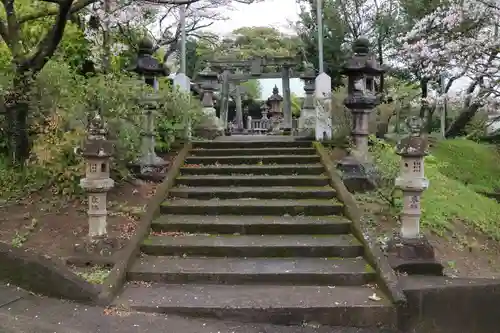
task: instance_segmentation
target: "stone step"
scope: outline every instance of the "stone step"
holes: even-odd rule
[[[207,187],[196,184],[201,187],[181,187],[173,188],[170,192],[170,197],[194,199],[214,199],[212,198],[227,199],[255,198],[262,199],[330,199],[335,198],[335,192],[330,186],[314,187],[302,187],[278,186],[270,185],[270,187],[233,187]],[[271,180],[273,177],[269,177]],[[229,184],[223,184],[226,186]]]
[[[166,284],[153,284],[145,286],[141,284],[129,283],[114,304],[120,307],[129,308],[140,311],[198,317],[214,317],[220,319],[232,319],[244,322],[264,322],[284,325],[303,324],[308,322],[322,325],[368,327],[377,327],[381,326],[394,327],[396,322],[396,313],[390,302],[377,288],[368,286],[292,286],[270,285],[216,285],[182,284],[178,285]],[[369,298],[374,294],[382,299],[374,301]]]
[[[288,175],[299,174],[304,175],[308,174],[317,175],[324,172],[324,165],[317,163],[319,164],[294,164],[286,165],[288,164],[272,165],[209,165],[205,166],[201,165],[192,166],[192,167],[185,166],[181,168],[181,175],[238,175],[242,174],[259,175]]]
[[[279,147],[275,148],[244,148],[222,149],[193,149],[189,152],[191,156],[249,156],[264,155],[268,156],[273,155],[312,155],[316,154],[316,150],[312,147],[307,148],[291,147]]]
[[[228,149],[249,148],[247,149],[256,148],[308,148],[312,147],[312,141],[270,141],[272,140],[266,141],[261,141],[197,141],[193,141],[192,144],[195,149],[201,148],[210,149]]]
[[[205,200],[183,199],[173,199],[161,204],[160,210],[162,214],[174,214],[187,215],[191,214],[206,215],[285,215],[299,215],[318,216],[337,215],[343,213],[343,205],[339,202],[335,200],[289,200],[277,199],[269,200],[247,199],[221,200],[222,199]]]
[[[344,217],[340,216],[245,216],[232,215],[212,216],[187,215],[162,215],[153,221],[151,227],[154,232],[177,232],[200,233],[237,234],[256,234],[260,235],[265,234],[342,234],[349,233],[351,229],[351,221]]]
[[[194,234],[166,235],[151,235],[143,241],[141,248],[145,254],[154,255],[194,256],[245,257],[342,257],[351,258],[363,255],[363,248],[360,242],[350,234],[335,235],[234,235]]]
[[[219,175],[192,175],[188,176],[181,176],[177,177],[176,182],[177,185],[193,186],[215,186],[213,187],[220,186],[327,186],[329,183],[329,179],[327,176],[317,175],[288,175],[284,176],[280,175],[275,175],[271,176],[263,175],[258,176],[252,175],[227,176]]]
[[[144,256],[137,260],[127,274],[128,280],[137,281],[171,283],[257,284],[302,285],[362,285],[375,281],[375,272],[364,259],[346,258],[224,258],[202,257],[189,258],[160,256]]]
[[[185,164],[191,165],[193,164],[200,165],[228,164],[230,165],[247,164],[253,165],[272,164],[300,164],[319,163],[321,158],[317,155],[277,155],[273,156],[190,156],[185,159]]]

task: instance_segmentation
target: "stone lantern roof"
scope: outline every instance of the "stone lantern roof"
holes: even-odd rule
[[[112,156],[114,151],[114,147],[113,143],[109,141],[106,137],[107,131],[102,120],[102,119],[97,112],[93,119],[89,122],[88,136],[84,143],[81,151],[81,155],[86,158],[106,159]]]
[[[156,59],[152,56],[154,52],[154,45],[152,41],[148,38],[144,38],[139,42],[138,47],[138,53],[137,58],[129,70],[136,73],[140,75],[161,77],[162,76],[167,76],[170,74],[170,70]]]
[[[198,78],[200,79],[202,86],[205,84],[213,84],[213,85],[215,89],[215,85],[218,81],[218,73],[214,71],[211,69],[209,64],[207,64],[205,68],[198,74]]]
[[[421,136],[422,123],[422,119],[418,117],[414,116],[406,120],[406,124],[410,131],[409,135],[399,141],[396,147],[396,154],[397,154],[403,157],[423,157],[428,155],[428,143],[427,139]]]
[[[354,54],[346,63],[343,68],[343,74],[348,75],[364,74],[375,75],[379,75],[386,72],[378,62],[374,55],[370,51],[370,43],[368,39],[364,37],[360,37],[353,43],[352,50]]]
[[[304,65],[304,72],[300,75],[300,79],[307,81],[310,80],[314,80],[316,77],[316,73],[314,68],[312,64],[307,62],[305,62]]]
[[[283,100],[283,98],[279,93],[278,87],[275,85],[272,91],[272,95],[268,98],[268,102],[282,102]]]

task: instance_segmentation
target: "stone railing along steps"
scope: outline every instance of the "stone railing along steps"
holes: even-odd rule
[[[351,234],[351,222],[343,216],[343,204],[338,201],[311,142],[250,142],[215,142],[195,142],[170,195],[161,207],[161,216],[152,222],[151,233],[142,243],[142,254],[127,273],[128,283],[118,301],[135,310],[192,316],[210,317],[291,325],[307,322],[330,326],[393,327],[395,323],[395,309],[375,283],[376,273],[365,260],[363,244]]]

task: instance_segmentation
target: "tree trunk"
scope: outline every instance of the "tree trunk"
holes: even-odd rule
[[[454,120],[448,129],[445,133],[445,138],[453,138],[465,134],[465,128],[475,115],[481,106],[479,103],[472,103],[466,110],[462,111],[458,117]]]
[[[6,102],[6,114],[7,142],[10,162],[14,165],[22,166],[29,156],[30,147],[29,144],[28,118],[29,110],[29,101],[30,81],[24,74],[20,77],[18,76],[14,81],[14,86],[10,94],[8,94]]]

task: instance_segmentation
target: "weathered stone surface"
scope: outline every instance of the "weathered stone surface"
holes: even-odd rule
[[[269,148],[240,148],[218,149],[193,149],[191,152],[192,156],[233,156],[237,155],[239,156],[243,155],[247,156],[266,155],[266,156],[273,155],[315,155],[315,150],[311,147],[307,148],[293,147],[285,147]]]
[[[384,298],[380,292],[369,287],[319,286],[272,286],[258,285],[254,286],[240,285],[189,285],[153,285],[148,287],[129,285],[117,302],[141,311],[235,319],[242,321],[265,322],[277,324],[300,324],[304,322],[311,322],[328,325],[367,327],[371,326],[377,326],[395,322],[395,312],[389,301]],[[381,297],[380,301],[372,301],[368,298],[375,293]]]
[[[269,187],[262,186],[258,187],[245,187],[239,186],[219,187],[180,187],[172,189],[170,195],[177,198],[200,199],[214,199],[212,198],[227,199],[254,198],[259,199],[331,199],[335,198],[335,191],[330,187],[325,186],[317,187],[302,187],[280,186],[274,186],[269,184]],[[283,179],[286,179],[286,176],[279,176]],[[268,177],[272,183],[273,177]],[[322,178],[312,178],[318,181]],[[308,178],[301,178],[302,181]],[[266,179],[261,182],[266,183]]]
[[[79,301],[90,302],[96,300],[99,292],[99,290],[93,285],[80,278],[63,265],[52,261],[42,256],[23,249],[14,248],[7,244],[0,242],[0,280],[8,282],[33,292],[53,297],[65,298]]]
[[[260,235],[267,234],[321,234],[325,235],[332,234],[342,234],[349,233],[351,225],[349,220],[341,216],[250,216],[227,215],[217,216],[176,215],[163,215],[154,220],[151,226],[154,231],[161,232],[178,232],[201,233],[230,234],[256,234]]]
[[[328,179],[326,176],[316,175],[291,175],[283,176],[279,175],[269,176],[241,175],[237,176],[209,175],[192,175],[188,176],[180,176],[176,178],[176,185],[197,186],[262,186],[324,186],[328,186]]]
[[[362,285],[374,281],[375,276],[374,272],[364,259],[342,258],[202,258],[164,257],[146,256],[138,259],[128,273],[129,280],[152,282],[177,283],[194,283],[249,284],[309,285],[313,284],[322,285]]]
[[[150,236],[144,240],[141,248],[144,253],[159,255],[194,255],[240,257],[290,257],[294,256],[307,257],[356,257],[363,254],[363,249],[359,241],[350,235],[223,235],[189,234],[176,236]]]
[[[278,155],[274,156],[198,156],[188,157],[186,160],[186,164],[203,164],[207,165],[220,164],[227,164],[231,165],[240,164],[255,164],[253,165],[262,164],[272,164],[276,163],[281,164],[291,164],[314,163],[318,163],[320,158],[316,155]]]
[[[314,175],[321,174],[324,169],[323,165],[319,164],[291,164],[269,165],[202,165],[194,167],[185,167],[181,168],[181,175],[239,175],[243,174],[256,175],[288,175],[299,174],[303,175],[310,174]]]
[[[337,201],[333,200],[264,200],[252,199],[218,200],[220,199],[208,200],[174,199],[162,204],[161,209],[162,214],[185,214],[216,215],[230,214],[253,215],[283,215],[287,214],[292,216],[299,215],[318,216],[335,215],[341,213],[343,209],[343,205]]]

